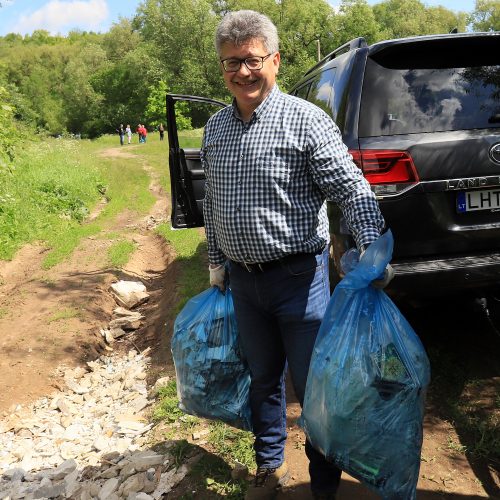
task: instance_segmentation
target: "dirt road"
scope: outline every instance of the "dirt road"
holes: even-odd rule
[[[159,374],[173,374],[168,333],[173,328],[168,319],[168,312],[176,301],[177,264],[172,249],[152,231],[150,221],[164,218],[167,213],[167,200],[145,159],[144,167],[151,176],[150,190],[158,200],[147,217],[124,211],[100,236],[85,239],[68,260],[48,270],[43,270],[41,264],[46,248],[38,245],[26,245],[11,262],[0,262],[0,413],[7,411],[14,405],[27,403],[50,393],[58,382],[54,375],[56,367],[63,365],[72,366],[81,364],[109,351],[98,330],[108,324],[114,304],[108,286],[117,279],[141,279],[152,296],[144,307],[147,323],[125,342],[123,347],[153,347],[152,380]],[[468,451],[470,435],[454,425],[454,417],[438,393],[428,400],[419,488],[419,499],[499,498],[498,464],[474,458]],[[431,309],[422,314],[416,311],[411,319],[429,350],[444,349],[448,353],[442,360],[456,359],[449,352],[458,356],[481,356],[474,393],[470,395],[470,386],[454,387],[456,399],[469,398],[470,404],[483,405],[486,412],[500,413],[498,394],[499,389],[498,354],[484,339],[473,345],[467,343],[467,325],[458,318],[432,321],[432,332],[428,331],[432,314],[441,314]],[[307,465],[303,451],[304,437],[296,423],[299,412],[298,404],[289,402],[289,438],[287,446],[287,459],[292,468],[292,481],[278,498],[309,499]],[[130,261],[122,270],[109,268],[105,258],[106,250],[113,242],[117,232],[133,240],[138,247]],[[342,482],[339,499],[371,499],[375,497],[356,481],[347,478]],[[120,159],[126,164],[128,157],[118,148],[112,148],[102,153]],[[441,358],[430,356],[434,363]],[[452,365],[449,370],[459,369]]]

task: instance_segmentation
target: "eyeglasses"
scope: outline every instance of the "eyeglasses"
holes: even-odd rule
[[[233,58],[228,58],[220,61],[223,67],[224,71],[229,72],[237,72],[240,68],[242,63],[244,63],[248,70],[254,71],[262,69],[264,61],[274,53],[270,53],[265,56],[254,56],[243,59]]]

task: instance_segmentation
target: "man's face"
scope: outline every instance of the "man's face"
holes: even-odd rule
[[[280,62],[280,54],[277,52],[270,55],[263,63],[262,69],[258,70],[249,70],[243,62],[237,72],[227,72],[223,70],[223,75],[225,83],[228,89],[236,99],[238,107],[242,113],[253,112],[269,93],[275,84]],[[223,44],[221,48],[220,59],[223,60],[229,58],[243,59],[255,56],[265,57],[268,53],[260,40],[252,39],[240,45],[236,46],[230,43]]]

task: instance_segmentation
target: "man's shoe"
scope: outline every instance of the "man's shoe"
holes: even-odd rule
[[[312,495],[314,500],[335,500],[336,498],[336,493],[333,492],[323,491],[312,490]]]
[[[279,468],[266,468],[260,467],[258,468],[254,479],[247,489],[245,500],[270,500],[275,498],[277,491],[280,487],[285,485],[289,478],[289,473],[287,465],[285,461]]]

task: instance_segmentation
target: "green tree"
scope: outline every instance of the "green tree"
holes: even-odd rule
[[[140,44],[141,40],[140,34],[132,28],[130,20],[121,18],[119,22],[113,24],[109,32],[105,34],[102,43],[103,47],[106,51],[109,60],[116,61],[122,58],[124,55],[133,50]]]
[[[500,0],[476,0],[475,5],[475,9],[472,14],[470,19],[474,31],[482,31],[486,32],[491,31],[500,31]]]
[[[208,0],[146,0],[139,8],[134,24],[139,30],[163,68],[163,79],[169,82],[169,86],[173,92],[215,97],[221,97],[227,95],[222,82],[218,61],[215,54],[213,40],[218,18]]]
[[[66,126],[67,130],[73,133],[80,133],[84,136],[94,137],[102,133],[101,108],[104,97],[93,88],[91,81],[93,75],[108,65],[108,61],[105,50],[100,46],[95,44],[90,44],[79,47],[73,59],[69,61],[64,71],[64,78],[63,95],[65,103]]]
[[[468,15],[464,12],[454,12],[441,6],[437,6],[435,7],[429,7],[426,9],[427,25],[427,33],[431,34],[446,33],[450,33],[453,29],[457,29],[458,32],[465,32],[468,22]]]
[[[333,50],[337,41],[336,36],[335,12],[329,3],[325,0],[310,0],[306,2],[299,0],[227,0],[224,4],[218,3],[219,12],[224,13],[229,10],[250,9],[265,13],[277,26],[280,38],[280,50],[282,61],[279,77],[280,86],[285,91],[302,76],[307,69],[317,61],[318,40],[323,56]]]
[[[426,9],[423,3],[418,0],[387,0],[373,6],[373,10],[377,21],[383,29],[383,38],[397,38],[428,33]]]
[[[358,37],[364,37],[368,44],[378,41],[381,37],[381,29],[375,18],[373,10],[365,0],[344,0],[341,5],[339,10],[339,14],[336,19],[337,31],[336,37],[337,45],[340,45],[348,41]]]

